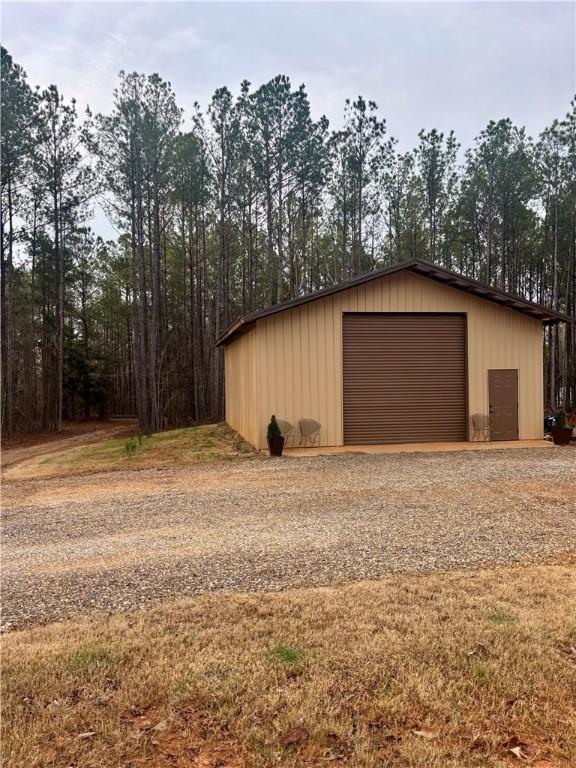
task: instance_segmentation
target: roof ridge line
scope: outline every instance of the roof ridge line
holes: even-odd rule
[[[491,286],[421,259],[413,258],[367,273],[284,302],[255,311],[237,319],[216,339],[216,347],[224,344],[239,332],[243,327],[251,325],[258,320],[323,298],[402,271],[408,270],[484,299],[496,303],[540,320],[545,324],[554,324],[560,322],[576,323],[576,319],[566,314],[548,308]]]

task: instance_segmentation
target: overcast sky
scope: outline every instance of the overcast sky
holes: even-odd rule
[[[255,3],[135,2],[51,3],[3,2],[2,42],[27,72],[31,83],[44,86],[54,81],[66,96],[76,98],[82,110],[87,103],[93,111],[109,111],[118,70],[157,72],[172,83],[180,104],[188,115],[195,100],[205,107],[215,88],[225,84],[236,93],[243,78],[257,86],[280,72],[289,75],[295,85],[305,82],[315,117],[325,113],[334,127],[340,124],[344,99],[360,94],[377,102],[390,130],[405,150],[413,146],[420,128],[454,129],[460,142],[467,147],[489,120],[508,116],[535,136],[556,117],[563,117],[576,90],[576,19],[574,2],[398,2],[394,3],[268,2]]]

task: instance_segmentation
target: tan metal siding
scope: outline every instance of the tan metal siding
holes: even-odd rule
[[[225,396],[226,418],[227,423],[253,445],[257,445],[259,440],[259,428],[257,402],[258,398],[257,354],[257,333],[255,328],[239,337],[225,348]]]
[[[465,316],[457,314],[399,313],[361,313],[344,313],[343,320],[343,411],[344,443],[350,445],[410,442],[461,441],[467,438],[466,324]]]
[[[271,413],[296,424],[299,418],[316,418],[322,425],[320,445],[343,445],[342,336],[342,313],[354,311],[389,312],[448,312],[465,313],[467,318],[468,376],[468,413],[488,413],[488,370],[492,368],[516,368],[519,372],[519,439],[542,438],[543,420],[543,362],[542,325],[540,321],[413,273],[399,273],[291,310],[257,321],[255,328],[256,392],[253,418],[258,425],[249,424],[250,434],[257,433],[254,443],[265,449],[266,426]],[[233,350],[246,337],[241,337],[226,346],[226,359],[235,354]],[[227,383],[227,393],[237,399]],[[251,441],[248,432],[241,432]]]

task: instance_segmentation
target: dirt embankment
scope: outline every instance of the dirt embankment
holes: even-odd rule
[[[59,451],[68,448],[77,447],[104,440],[131,436],[137,431],[137,419],[111,419],[99,421],[90,421],[75,423],[66,423],[61,433],[27,433],[2,442],[2,468],[39,456]]]

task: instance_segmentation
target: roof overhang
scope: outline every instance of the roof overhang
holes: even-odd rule
[[[576,318],[550,309],[494,288],[488,285],[421,260],[413,259],[376,271],[361,276],[350,280],[247,315],[235,321],[216,341],[216,345],[226,344],[238,335],[248,330],[257,320],[316,301],[329,296],[402,271],[410,271],[436,281],[514,310],[541,321],[544,325],[553,325],[560,322],[575,323]]]

